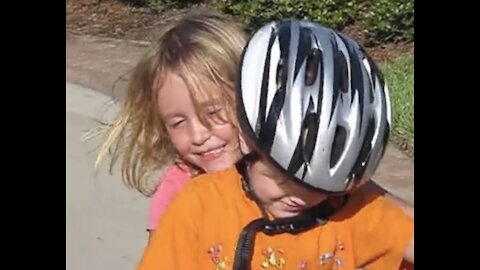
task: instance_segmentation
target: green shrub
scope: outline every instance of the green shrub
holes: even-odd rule
[[[228,14],[241,17],[251,31],[256,29],[267,22],[284,18],[294,17],[298,19],[302,19],[307,18],[334,28],[341,28],[353,20],[357,16],[358,8],[356,1],[338,0],[247,0],[213,0],[212,2],[215,7]]]
[[[387,41],[400,41],[398,40],[410,41],[414,40],[414,0],[371,0],[365,4],[363,12],[364,14],[363,27],[366,33],[366,42],[372,45]]]
[[[384,42],[395,41],[414,41],[414,0],[208,0],[121,0],[134,4],[144,4],[160,12],[168,11],[173,8],[194,8],[199,5],[207,4],[225,13],[241,18],[251,32],[268,22],[286,18],[309,19],[333,28],[339,30],[355,21],[361,22],[363,30],[366,35],[365,46],[377,45]]]

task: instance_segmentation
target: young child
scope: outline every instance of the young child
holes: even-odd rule
[[[99,154],[96,165],[113,150],[112,164],[122,154],[122,178],[126,184],[147,195],[152,195],[152,186],[149,181],[151,172],[167,167],[158,186],[152,200],[148,229],[154,230],[161,214],[171,199],[195,173],[223,170],[232,166],[237,162],[241,155],[238,143],[238,129],[230,119],[234,116],[235,102],[234,81],[242,50],[246,42],[246,38],[240,26],[227,17],[209,10],[204,9],[166,19],[167,23],[162,27],[156,43],[135,68],[129,85],[127,97],[115,122],[110,128],[107,138]]]
[[[266,25],[254,34],[244,50],[237,87],[237,114],[244,141],[240,144],[245,155],[234,168],[217,172],[204,174],[189,182],[167,209],[139,265],[139,270],[162,269],[357,269],[398,269],[403,258],[413,263],[413,219],[382,197],[367,189],[371,186],[363,184],[371,178],[383,155],[389,135],[390,111],[388,92],[380,71],[356,42],[339,33],[311,22],[290,20]]]

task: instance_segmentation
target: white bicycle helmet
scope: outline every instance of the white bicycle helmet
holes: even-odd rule
[[[381,73],[362,48],[353,40],[344,35],[329,28],[307,21],[285,20],[270,23],[262,27],[253,35],[244,49],[237,88],[238,116],[244,134],[254,142],[258,151],[272,159],[276,165],[298,181],[311,187],[331,192],[343,192],[371,178],[383,155],[388,141],[391,118],[390,104],[388,90]]]

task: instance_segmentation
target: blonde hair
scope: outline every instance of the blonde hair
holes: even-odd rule
[[[107,137],[101,148],[95,163],[96,169],[106,156],[111,156],[110,169],[118,158],[122,154],[121,173],[122,179],[128,186],[136,189],[146,195],[150,195],[153,187],[149,181],[151,173],[171,163],[179,160],[158,113],[156,98],[156,92],[162,85],[168,72],[172,72],[182,78],[188,87],[192,95],[196,109],[198,105],[194,98],[198,93],[203,92],[210,96],[220,97],[229,115],[231,116],[235,106],[233,89],[242,50],[246,42],[246,38],[240,24],[221,14],[207,9],[202,9],[173,17],[161,27],[158,39],[149,51],[137,65],[130,80],[126,98],[122,105],[121,110],[114,123],[107,128]],[[201,86],[204,80],[209,80],[217,86],[214,90]],[[231,123],[236,122],[230,116]]]

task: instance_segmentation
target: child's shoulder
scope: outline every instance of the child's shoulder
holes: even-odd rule
[[[156,189],[155,194],[159,191],[161,186],[166,187],[175,187],[176,190],[180,189],[185,186],[188,181],[191,177],[188,171],[182,168],[175,164],[172,164],[165,168],[161,174],[160,175],[158,181],[156,185]]]
[[[187,185],[191,189],[200,190],[213,189],[211,188],[217,189],[219,186],[223,189],[228,189],[237,185],[240,176],[234,167],[225,170],[201,174],[193,178]]]
[[[407,216],[401,208],[396,206],[385,198],[384,194],[378,192],[369,185],[365,185],[350,193],[348,201],[344,208],[337,213],[336,218],[339,221],[343,221],[348,220],[357,225],[384,221],[389,218],[391,223],[396,221],[394,220],[404,220]]]
[[[161,179],[174,178],[178,177],[185,178],[190,178],[190,175],[187,169],[185,168],[183,168],[176,164],[171,164],[170,166],[166,167],[164,171],[161,175]]]
[[[195,212],[194,208],[203,207],[208,205],[213,207],[222,206],[231,201],[233,197],[239,197],[234,194],[241,194],[241,184],[239,180],[239,175],[236,170],[233,168],[227,170],[215,172],[205,173],[195,177],[188,181],[184,188],[179,192],[178,196],[174,199],[177,208],[192,208],[189,210]]]
[[[413,236],[414,231],[413,220],[400,208],[384,197],[384,194],[376,192],[368,186],[362,186],[350,194],[349,200],[345,206],[335,217],[335,222],[341,225],[351,238],[353,248],[357,255],[358,262],[361,264],[367,264],[372,263],[372,269],[391,269],[384,267],[386,264],[390,265],[394,264],[399,265],[402,258]]]

